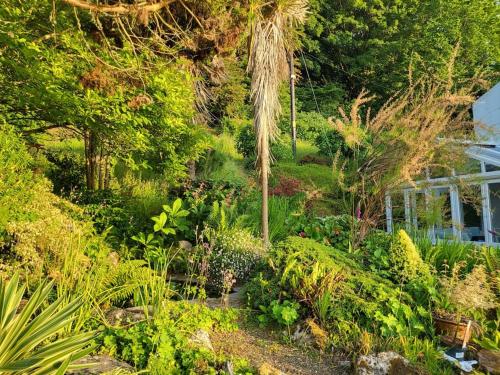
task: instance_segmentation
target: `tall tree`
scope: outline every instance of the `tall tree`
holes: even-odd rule
[[[455,60],[454,79],[459,82],[485,71],[491,73],[500,68],[500,3],[495,0],[355,0],[340,1],[334,0],[310,0],[311,13],[306,26],[306,36],[303,40],[306,62],[313,79],[320,86],[327,84],[336,84],[346,91],[348,99],[354,99],[364,87],[377,97],[377,102],[381,104],[392,95],[408,86],[410,65],[415,79],[430,75],[447,79],[447,65],[456,45],[461,45]]]
[[[195,122],[195,82],[186,61],[175,62],[175,56],[169,61],[145,48],[138,48],[122,34],[115,35],[104,18],[99,20],[102,30],[96,27],[97,21],[84,12],[75,17],[74,9],[66,5],[54,9],[51,0],[18,1],[0,0],[0,42],[2,49],[0,56],[0,83],[4,89],[0,104],[0,116],[33,143],[37,143],[37,134],[52,134],[58,128],[82,140],[85,146],[87,187],[92,190],[109,187],[110,163],[112,158],[120,158],[133,168],[141,166],[152,168],[171,182],[176,182],[186,176],[186,164],[200,156],[206,143],[202,135],[204,128]]]
[[[248,69],[252,76],[251,89],[251,96],[254,107],[254,126],[256,134],[257,156],[257,165],[260,173],[262,196],[262,234],[265,245],[269,245],[268,210],[268,178],[270,170],[270,143],[275,137],[278,131],[277,122],[281,109],[279,98],[279,91],[280,83],[287,78],[287,49],[293,39],[294,27],[305,22],[307,11],[307,0],[275,0],[270,2],[260,3],[255,3],[251,13],[250,30],[250,45]]]

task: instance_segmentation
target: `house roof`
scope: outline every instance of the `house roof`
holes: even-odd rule
[[[467,154],[473,158],[484,162],[488,164],[494,165],[500,167],[500,147],[486,147],[472,146],[467,150]]]
[[[479,98],[476,101],[473,105],[473,116],[477,124],[475,128],[476,134],[483,143],[500,146],[500,82]]]

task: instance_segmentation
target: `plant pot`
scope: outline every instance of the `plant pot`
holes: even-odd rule
[[[477,325],[471,320],[464,318],[460,320],[453,316],[448,316],[444,317],[436,315],[433,315],[433,319],[434,327],[441,340],[444,344],[452,346],[459,345],[466,345],[470,340],[473,332]]]

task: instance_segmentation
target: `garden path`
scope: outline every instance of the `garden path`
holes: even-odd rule
[[[340,375],[352,373],[350,361],[330,353],[325,355],[313,348],[301,348],[283,343],[282,333],[258,327],[254,324],[248,323],[248,319],[242,318],[237,331],[233,332],[211,332],[210,336],[212,344],[216,352],[223,353],[229,357],[245,358],[252,365],[258,368],[263,368],[269,365],[287,375],[320,375],[331,374]],[[238,309],[245,308],[244,297],[241,288],[235,288],[235,293],[231,293],[225,300],[218,298],[208,298],[204,303],[213,308],[219,308],[223,305]],[[262,370],[261,375],[279,375],[275,372]]]
[[[350,362],[330,354],[323,354],[312,348],[306,349],[284,344],[278,333],[247,325],[243,323],[238,331],[226,333],[214,332],[210,334],[212,343],[216,352],[223,353],[227,356],[247,359],[253,366],[260,369],[269,365],[287,375],[321,375],[332,374],[339,375],[352,374]],[[260,371],[261,375],[278,375],[274,372]]]

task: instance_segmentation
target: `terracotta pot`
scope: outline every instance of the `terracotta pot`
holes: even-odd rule
[[[463,319],[459,322],[455,319],[434,316],[433,318],[434,326],[435,330],[440,336],[442,342],[450,346],[467,344],[472,336],[473,327],[473,323],[469,324],[469,320]]]

